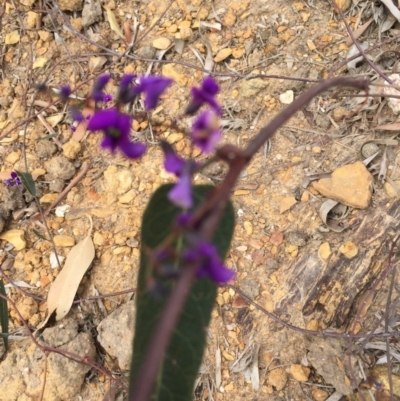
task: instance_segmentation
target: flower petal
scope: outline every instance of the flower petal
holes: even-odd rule
[[[186,173],[181,176],[179,181],[172,189],[168,195],[168,199],[173,203],[182,208],[189,209],[193,206],[191,179],[190,175]]]
[[[106,109],[108,110],[99,111],[94,114],[90,120],[88,124],[88,130],[93,131],[103,130],[107,130],[111,126],[115,127],[118,121],[120,115],[118,110],[114,109]]]
[[[141,157],[145,152],[147,148],[146,144],[140,143],[136,143],[132,142],[128,141],[120,141],[118,144],[119,149],[124,153],[127,158],[133,159]]]

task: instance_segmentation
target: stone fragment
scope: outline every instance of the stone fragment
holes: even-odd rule
[[[98,56],[100,57],[91,57],[89,61],[89,69],[93,72],[100,72],[107,61],[107,58],[103,56]]]
[[[65,185],[65,181],[61,179],[57,178],[58,179],[51,180],[49,184],[49,191],[53,192],[58,194],[59,193],[64,189]]]
[[[39,158],[43,158],[46,159],[55,154],[57,150],[57,148],[54,142],[52,141],[43,139],[36,142],[35,145],[36,154]]]
[[[180,35],[177,38],[184,40],[189,40],[193,38],[193,30],[189,27],[182,27],[181,29],[180,27],[180,32],[176,35]]]
[[[102,346],[110,355],[118,360],[119,367],[124,371],[129,370],[132,350],[132,343],[134,332],[134,328],[135,306],[134,301],[130,301],[118,308],[107,317],[97,326],[98,336],[98,341]]]
[[[59,178],[65,180],[72,178],[75,174],[75,168],[73,164],[64,156],[56,156],[47,163],[47,172],[54,178]]]
[[[268,81],[260,78],[254,78],[256,79],[247,80],[243,80],[239,85],[239,91],[241,96],[246,98],[247,97],[252,97],[256,95],[262,90],[268,87],[269,84]]]
[[[288,379],[286,371],[282,368],[278,368],[271,370],[268,375],[268,383],[274,387],[278,391],[282,391],[285,386],[287,382]]]
[[[129,204],[136,196],[136,192],[132,189],[118,199],[119,203],[125,204]]]
[[[269,242],[274,245],[277,246],[279,246],[283,241],[283,233],[278,231],[275,231],[271,236]]]
[[[5,232],[0,235],[0,239],[4,240],[11,243],[14,247],[16,251],[20,251],[26,247],[26,242],[24,236],[24,231],[19,229],[14,229]]]
[[[317,387],[313,387],[311,391],[313,399],[316,401],[324,401],[328,398],[329,394],[328,392]]]
[[[231,49],[233,48],[224,48],[219,51],[214,58],[215,63],[216,62],[220,62],[224,60],[230,56],[231,56],[233,50]]]
[[[130,169],[118,167],[114,165],[110,165],[104,173],[105,185],[107,191],[116,193],[118,195],[124,194],[132,188],[134,177],[133,173]]]
[[[18,43],[20,40],[20,35],[18,30],[15,30],[11,32],[6,34],[5,39],[5,44],[8,45],[12,45]]]
[[[285,197],[280,200],[280,214],[282,214],[287,211],[291,209],[297,202],[296,198],[293,196],[289,197]]]
[[[26,29],[31,29],[36,28],[37,25],[40,19],[40,15],[39,14],[32,11],[28,11],[25,16],[24,20],[24,24]]]
[[[236,59],[238,59],[242,57],[245,53],[245,49],[243,48],[234,48],[232,52],[232,56]]]
[[[77,141],[73,139],[70,139],[69,141],[62,146],[64,156],[71,160],[77,159],[76,158],[81,150],[81,144]]]
[[[370,202],[372,195],[373,178],[362,162],[356,162],[356,163],[338,168],[332,174],[330,178],[324,178],[315,183],[314,187],[318,192],[327,197],[335,200],[351,207],[363,209],[367,208]]]
[[[320,245],[318,255],[323,261],[327,261],[331,254],[331,250],[330,245],[328,242],[325,242]]]
[[[81,0],[59,0],[57,4],[59,4],[58,5],[62,11],[81,11],[83,7],[83,1]]]
[[[102,13],[101,2],[98,0],[92,0],[92,2],[91,3],[87,3],[83,6],[82,15],[82,25],[83,27],[87,27],[93,24],[102,20]]]
[[[350,7],[352,5],[352,1],[350,0],[336,0],[336,3],[341,10],[343,11],[347,11]],[[336,13],[336,10],[335,11]]]
[[[368,142],[362,146],[361,152],[363,157],[366,158],[368,158],[376,153],[380,151],[380,150],[379,146],[372,142]]]
[[[282,104],[290,104],[293,102],[294,98],[294,92],[291,90],[289,90],[279,95],[279,99]]]
[[[47,58],[43,57],[37,57],[34,62],[32,66],[33,69],[42,68],[47,64],[48,60]]]
[[[9,352],[0,365],[0,388],[1,400],[8,401],[29,401],[42,399],[48,401],[64,401],[76,399],[85,380],[85,376],[91,368],[89,365],[73,361],[60,354],[49,353],[46,361],[42,353],[31,341],[20,343],[16,348]],[[78,333],[77,323],[64,319],[62,323],[54,327],[44,330],[40,338],[44,345],[60,348],[71,353],[77,354],[83,359],[93,360],[96,355],[96,350],[90,335],[83,332]],[[45,393],[40,396],[43,388]]]
[[[34,170],[33,169],[32,174],[33,180],[36,181],[38,177],[43,176],[46,172],[46,170],[41,168],[38,168]]]
[[[65,247],[71,247],[75,245],[75,240],[73,237],[65,235],[58,235],[53,238],[53,239],[56,246]]]
[[[46,194],[39,199],[40,204],[51,203],[55,201],[58,197],[58,194],[56,193],[49,193],[47,194]]]
[[[232,10],[229,10],[227,14],[225,15],[224,20],[224,24],[227,26],[231,27],[235,25],[236,21],[236,16],[233,12]]]
[[[16,306],[18,310],[22,316],[24,320],[29,320],[31,316],[35,314],[38,310],[38,305],[36,301],[32,298],[28,297],[24,297],[20,299],[17,301]]]
[[[248,236],[250,236],[253,232],[253,227],[251,222],[247,221],[245,221],[244,224],[244,228]]]
[[[393,186],[391,183],[387,182],[385,182],[384,185],[384,189],[386,194],[390,197],[398,197],[400,194]],[[398,182],[396,183],[399,184]]]
[[[104,244],[106,240],[102,233],[96,231],[93,236],[93,241],[95,245],[100,246],[104,245]]]
[[[19,150],[10,153],[6,158],[6,162],[12,164],[16,163],[19,159],[21,154],[21,150],[17,149]]]
[[[346,256],[346,258],[350,259],[354,257],[358,254],[358,248],[354,243],[350,242],[346,242],[340,246],[339,251]]]
[[[170,39],[163,37],[162,37],[155,39],[152,43],[153,47],[156,49],[161,50],[165,50],[169,47],[171,43]]]
[[[53,40],[53,34],[50,32],[42,30],[38,31],[38,32],[40,39],[44,42],[51,42],[49,41]]]
[[[301,247],[306,245],[306,236],[302,233],[298,231],[291,231],[286,234],[285,237],[288,241],[289,243],[298,247]]]
[[[140,47],[136,52],[137,56],[141,58],[153,59],[154,58],[156,53],[156,49],[152,46],[142,46],[144,47]]]
[[[300,364],[292,364],[290,368],[290,371],[294,379],[301,382],[307,382],[310,374],[310,368],[304,366]]]

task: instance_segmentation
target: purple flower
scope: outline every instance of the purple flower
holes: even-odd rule
[[[93,100],[98,101],[103,101],[104,97],[104,95],[103,91],[105,87],[109,81],[111,77],[110,75],[106,74],[98,77],[93,86],[92,92],[90,96]]]
[[[173,81],[172,79],[158,76],[148,76],[146,77],[141,77],[137,86],[133,89],[133,93],[136,95],[143,93],[145,94],[145,106],[146,110],[151,110],[155,108],[160,97],[167,88]]]
[[[191,174],[187,171],[184,170],[181,174],[178,182],[172,189],[168,194],[168,198],[171,202],[180,207],[185,209],[189,209],[193,207],[193,200],[191,180]]]
[[[137,94],[133,92],[132,88],[132,84],[133,80],[136,76],[132,74],[127,74],[123,76],[122,77],[119,85],[118,102],[119,102],[123,104],[127,104],[131,102],[137,95]]]
[[[185,160],[177,155],[172,147],[168,142],[162,141],[161,145],[165,155],[164,164],[165,170],[176,175],[179,179],[178,183],[174,186],[168,194],[168,199],[173,203],[178,206],[189,210],[193,205],[193,201],[191,180],[191,176],[195,167],[195,163],[190,160]]]
[[[164,163],[164,167],[167,172],[172,173],[179,177],[185,166],[186,162],[185,160],[177,155],[172,147],[168,142],[162,140],[161,145],[165,155]]]
[[[231,270],[224,266],[214,245],[206,242],[198,242],[193,248],[186,251],[183,257],[189,262],[196,262],[200,264],[197,274],[199,278],[207,277],[218,284],[223,284],[228,282],[235,277],[235,273]]]
[[[199,115],[193,124],[192,128],[191,137],[194,144],[200,148],[203,152],[207,154],[212,152],[219,141],[221,137],[221,133],[218,127],[218,121],[215,114],[210,111],[205,111]]]
[[[111,94],[105,94],[103,97],[103,102],[106,103],[112,101],[113,98]]]
[[[185,113],[191,115],[197,112],[203,104],[208,104],[217,114],[222,115],[222,111],[220,106],[216,100],[215,97],[219,90],[219,86],[212,77],[208,77],[203,80],[200,88],[194,87],[191,89],[193,99],[188,106]]]
[[[62,100],[67,100],[69,97],[71,93],[71,88],[67,85],[65,85],[60,88],[59,95],[60,96]]]
[[[80,110],[79,110],[75,107],[71,107],[70,109],[70,113],[72,118],[74,122],[81,122],[85,120],[85,118]]]
[[[88,129],[91,131],[103,131],[105,136],[101,144],[102,148],[110,148],[113,154],[118,147],[128,158],[137,158],[143,155],[146,149],[146,145],[139,143],[134,143],[130,141],[131,118],[127,115],[122,113],[115,109],[106,109],[108,110],[99,111],[93,115],[88,124]]]
[[[18,186],[22,184],[21,181],[16,172],[11,172],[11,178],[9,179],[4,180],[3,182],[6,186],[10,186],[10,187],[14,186]]]

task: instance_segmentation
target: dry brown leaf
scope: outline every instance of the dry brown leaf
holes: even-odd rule
[[[95,255],[95,250],[91,235],[93,224],[89,215],[91,226],[88,236],[81,241],[70,250],[63,268],[55,280],[51,285],[48,295],[47,301],[48,309],[48,315],[46,321],[40,326],[42,327],[46,324],[50,316],[54,313],[57,322],[66,316],[72,306],[74,298],[80,283],[83,277],[93,260]]]
[[[87,117],[88,117],[94,114],[94,102],[84,107],[82,111],[82,115],[86,118],[78,124],[72,136],[72,139],[79,142],[80,141],[84,138],[87,129],[88,121]]]
[[[119,25],[116,20],[114,13],[110,9],[106,9],[106,10],[108,21],[112,30],[118,34],[123,40],[125,37]]]
[[[360,26],[355,30],[354,29],[353,35],[356,41],[359,37],[360,37],[374,20],[372,17],[371,19],[362,25]],[[346,39],[345,44],[349,46],[353,44],[353,39],[350,37]]]
[[[394,122],[396,123],[382,125],[374,128],[376,129],[374,130],[383,130],[396,131],[400,130],[400,122]]]

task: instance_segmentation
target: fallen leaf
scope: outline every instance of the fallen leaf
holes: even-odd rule
[[[384,130],[395,131],[399,131],[400,129],[400,122],[394,122],[396,123],[382,125],[374,128],[376,129],[374,130]]]
[[[108,21],[112,30],[120,36],[120,37],[124,39],[124,35],[119,25],[116,20],[116,18],[114,14],[111,9],[106,9],[106,10]]]
[[[360,36],[361,36],[373,21],[374,20],[372,17],[371,19],[362,25],[357,28],[353,33],[353,35],[356,41]],[[348,45],[349,46],[353,44],[353,39],[349,37],[345,42],[347,46]]]
[[[46,121],[53,127],[57,126],[63,119],[64,115],[64,113],[58,113],[46,118]]]
[[[93,224],[89,215],[91,226],[88,236],[81,241],[70,250],[63,268],[55,280],[51,285],[48,295],[47,301],[48,307],[48,315],[44,323],[40,324],[40,328],[46,324],[50,317],[55,311],[55,317],[57,322],[67,315],[73,303],[74,298],[80,283],[83,277],[93,260],[95,255],[95,250],[91,235]]]
[[[87,117],[88,117],[94,114],[94,106],[95,108],[94,102],[88,105],[88,106],[83,108],[82,113],[82,115],[86,118],[78,124],[72,136],[72,139],[78,142],[82,140],[84,138],[86,131],[88,123],[88,121]]]
[[[336,220],[332,220],[328,218],[328,214],[337,206],[341,207],[345,207],[347,210],[347,207],[334,200],[330,199],[327,199],[321,206],[319,211],[319,215],[321,219],[327,227],[331,230],[335,232],[341,232],[348,228],[349,226],[348,222],[340,221]]]

